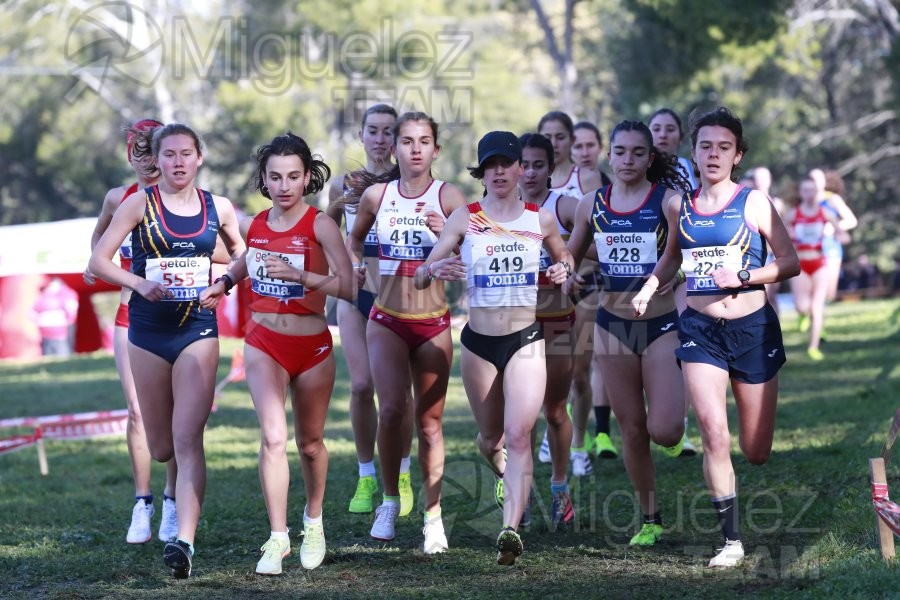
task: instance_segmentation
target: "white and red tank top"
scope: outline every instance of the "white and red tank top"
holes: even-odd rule
[[[404,196],[399,188],[399,181],[395,180],[386,184],[376,217],[375,225],[378,245],[379,271],[381,275],[412,277],[417,269],[429,255],[438,238],[427,226],[425,214],[430,210],[445,217],[440,200],[440,192],[445,182],[435,179],[423,193],[415,197]]]
[[[464,241],[460,250],[462,260],[465,264],[470,307],[525,306],[535,306],[537,302],[537,283],[540,266],[540,254],[543,238],[539,215],[540,207],[532,203],[525,203],[523,213],[511,222],[497,222],[486,215],[478,201],[468,205],[469,221]]]

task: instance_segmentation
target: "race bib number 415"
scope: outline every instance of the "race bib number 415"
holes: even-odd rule
[[[704,247],[682,250],[682,269],[686,277],[687,291],[703,291],[719,289],[711,276],[712,272],[720,268],[724,268],[736,272],[742,268],[741,254],[739,246],[716,246],[712,247]]]
[[[171,301],[191,301],[197,299],[201,291],[208,286],[210,275],[210,260],[206,257],[188,257],[186,258],[148,258],[146,262],[145,275],[147,280],[159,283],[172,293],[174,297],[165,299]]]
[[[277,252],[250,247],[247,251],[246,261],[251,280],[251,290],[260,295],[286,300],[303,298],[305,294],[305,289],[303,285],[297,282],[289,282],[279,279],[268,277],[265,262],[267,257],[273,256],[288,263],[298,270],[303,271],[305,266],[305,258],[303,254],[294,254]]]

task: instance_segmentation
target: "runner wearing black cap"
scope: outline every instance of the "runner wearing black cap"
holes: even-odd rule
[[[547,248],[554,263],[546,271],[552,283],[563,284],[573,264],[551,213],[519,199],[517,184],[522,174],[520,141],[511,132],[491,131],[478,144],[478,166],[469,170],[474,177],[483,181],[486,193],[483,199],[453,211],[427,261],[415,271],[415,286],[426,289],[434,280],[466,280],[469,300],[469,321],[461,334],[461,368],[464,385],[479,429],[476,444],[503,482],[503,528],[498,537],[498,564],[512,565],[524,549],[517,531],[533,476],[531,433],[543,402],[546,375],[543,335],[535,316],[541,244]],[[458,244],[461,256],[450,256]]]

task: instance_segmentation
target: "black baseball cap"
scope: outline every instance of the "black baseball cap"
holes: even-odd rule
[[[506,131],[491,131],[483,136],[479,141],[478,146],[478,162],[479,168],[483,167],[485,161],[494,156],[503,156],[514,161],[521,161],[522,149],[518,137],[513,133]]]

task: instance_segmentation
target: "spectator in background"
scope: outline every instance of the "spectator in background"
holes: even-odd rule
[[[72,335],[77,316],[79,303],[77,293],[58,278],[52,278],[43,288],[33,308],[34,317],[41,335],[42,355],[47,356],[69,356],[72,351]]]

